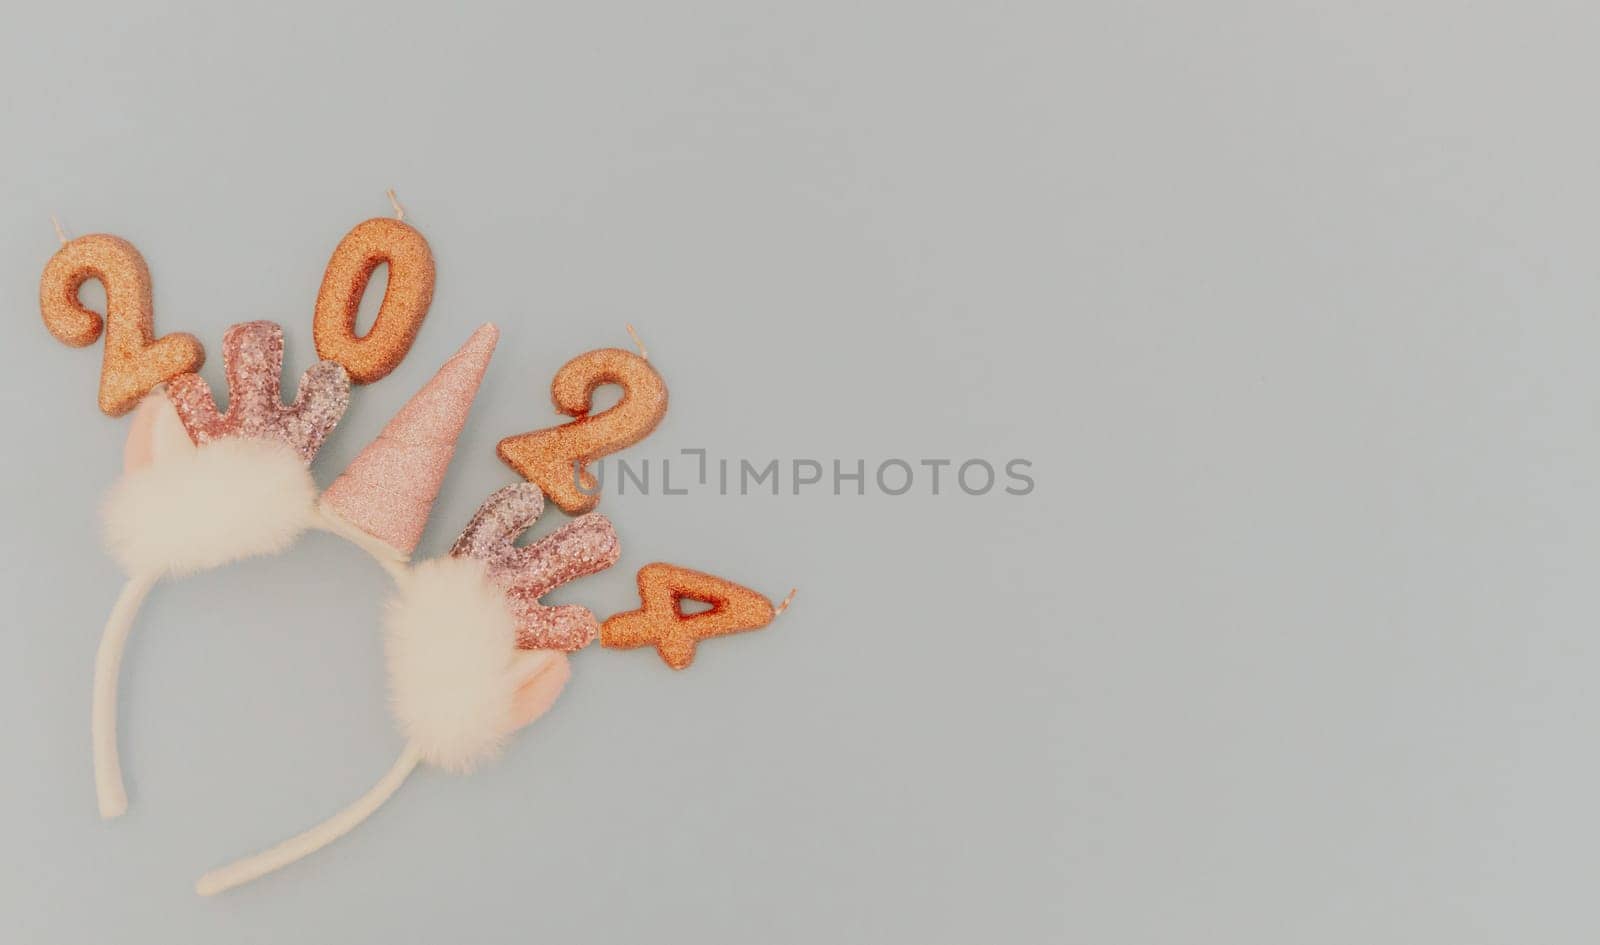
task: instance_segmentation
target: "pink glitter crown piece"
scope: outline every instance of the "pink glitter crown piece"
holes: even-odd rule
[[[450,556],[478,559],[485,564],[490,580],[504,591],[508,605],[518,624],[518,647],[525,649],[555,649],[574,651],[587,645],[599,635],[596,616],[584,607],[573,605],[547,606],[538,602],[541,596],[575,579],[603,571],[619,560],[620,544],[611,522],[598,513],[586,514],[525,548],[514,545],[515,539],[539,518],[545,500],[538,487],[524,481],[497,491],[482,504],[452,548]]]
[[[350,380],[344,368],[336,362],[321,360],[303,373],[293,405],[282,404],[280,389],[284,350],[283,332],[280,326],[267,320],[235,324],[223,334],[223,355],[229,395],[227,412],[219,413],[210,388],[200,375],[192,373],[176,376],[167,383],[167,394],[191,439],[198,445],[225,438],[246,437],[283,440],[309,464],[350,404]]]

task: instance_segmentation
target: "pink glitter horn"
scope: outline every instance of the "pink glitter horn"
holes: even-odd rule
[[[319,505],[329,527],[359,543],[381,559],[398,565],[408,560],[419,541],[455,450],[457,441],[498,340],[498,329],[491,323],[478,328],[467,341],[408,402],[323,494]]]

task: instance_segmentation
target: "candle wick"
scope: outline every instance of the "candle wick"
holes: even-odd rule
[[[61,245],[65,246],[69,241],[67,234],[56,216],[51,213],[51,220]]]
[[[640,351],[641,357],[648,361],[648,351],[634,328],[630,323],[625,325],[627,331]]]
[[[790,605],[797,593],[798,587],[792,589],[782,602],[775,608],[774,619],[782,614]]]
[[[397,219],[403,222],[405,218],[405,210],[402,204],[399,202],[394,189],[390,187],[386,193],[395,211]]]

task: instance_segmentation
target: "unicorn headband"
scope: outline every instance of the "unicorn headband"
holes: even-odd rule
[[[129,576],[107,622],[96,660],[92,727],[97,791],[102,816],[118,817],[127,807],[116,746],[116,683],[122,651],[145,595],[162,579],[286,549],[306,529],[330,530],[368,551],[396,581],[384,621],[391,708],[407,745],[390,771],[364,798],[320,825],[282,844],[202,877],[195,888],[204,895],[230,889],[293,862],[347,833],[385,802],[420,763],[463,773],[496,756],[508,735],[538,718],[556,699],[571,673],[565,655],[596,640],[615,648],[654,644],[670,666],[687,667],[698,639],[763,626],[785,607],[721,578],[656,563],[638,572],[642,610],[614,616],[603,626],[583,607],[543,605],[539,598],[569,581],[605,570],[620,557],[617,535],[607,518],[590,512],[525,548],[514,542],[541,514],[546,492],[568,512],[586,511],[595,500],[546,481],[508,486],[486,499],[446,557],[410,564],[498,338],[494,325],[481,326],[319,497],[307,468],[349,404],[350,384],[381,379],[402,359],[432,297],[432,260],[419,233],[397,221],[372,220],[350,231],[330,263],[316,320],[318,352],[343,354],[307,369],[292,404],[281,401],[283,330],[269,321],[230,327],[222,342],[229,408],[220,412],[205,381],[193,372],[203,354],[188,335],[154,339],[149,325],[148,276],[131,244],[98,235],[67,244],[47,268],[41,291],[46,323],[61,340],[87,345],[99,330],[75,297],[85,273],[108,284],[107,366],[102,375],[101,408],[115,415],[137,404],[125,454],[125,471],[106,498],[106,544]],[[631,443],[649,432],[665,411],[666,392],[658,374],[629,352],[606,348],[567,363],[551,388],[558,409],[578,417],[572,425],[502,440],[501,455],[524,475],[538,480],[539,439],[550,434],[581,463],[607,451],[594,436],[586,402],[599,383],[620,383],[633,401]],[[373,267],[396,256],[391,237],[421,256],[424,279],[413,265],[394,270],[376,324],[366,338],[354,338],[355,312]],[[112,365],[153,353],[189,369],[172,371],[140,399],[131,382],[112,383]],[[125,281],[107,281],[105,258],[80,258],[86,246],[144,280],[140,331],[115,338],[118,318],[129,310]],[[685,597],[707,601],[713,609],[685,617],[677,605]],[[397,290],[408,310],[388,319]]]

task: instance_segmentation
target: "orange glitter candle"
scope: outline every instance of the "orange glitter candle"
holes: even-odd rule
[[[430,307],[435,283],[435,264],[428,243],[416,229],[398,219],[374,218],[357,225],[337,244],[326,270],[314,312],[313,337],[319,357],[343,364],[354,383],[367,385],[390,374],[407,354]],[[389,267],[387,287],[373,326],[365,336],[355,334],[359,306],[373,272],[385,262]]]
[[[497,450],[502,459],[570,515],[592,511],[599,502],[599,483],[585,465],[642,440],[659,424],[667,409],[667,385],[645,358],[617,347],[587,352],[569,361],[557,373],[552,383],[552,400],[558,412],[578,418],[564,425],[502,439]],[[588,413],[594,391],[604,384],[617,384],[623,388],[623,397],[615,406],[589,417]]]
[[[152,388],[178,375],[197,371],[204,362],[204,348],[192,334],[175,333],[157,339],[154,333],[151,277],[142,255],[129,241],[107,234],[89,234],[66,243],[48,262],[41,277],[40,294],[41,313],[46,327],[60,341],[79,348],[97,341],[104,327],[105,345],[98,399],[101,411],[113,417],[129,412]],[[78,294],[81,286],[92,278],[102,283],[107,301],[105,318],[83,306]]]
[[[684,669],[692,663],[698,641],[712,637],[763,628],[772,622],[778,612],[767,598],[752,590],[713,575],[678,566],[658,562],[645,565],[636,576],[643,608],[609,617],[601,627],[600,637],[603,647],[622,649],[654,644],[663,660],[674,669]],[[710,610],[687,615],[681,611],[680,601],[687,598],[712,605]]]

